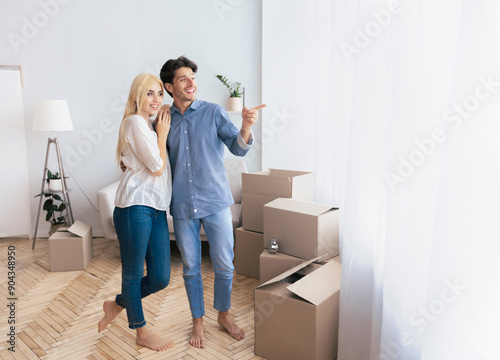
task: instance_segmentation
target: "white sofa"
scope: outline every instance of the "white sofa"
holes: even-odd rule
[[[230,209],[232,214],[233,224],[233,230],[240,226],[241,222],[241,209],[242,185],[241,174],[248,172],[243,158],[228,158],[224,160],[226,171],[233,198],[235,202]],[[97,199],[99,210],[101,225],[105,239],[118,239],[114,229],[112,213],[113,214],[115,196],[119,181],[117,181],[105,187],[97,192]],[[168,212],[167,217],[170,235],[171,240],[175,239],[173,228],[173,219]],[[206,242],[206,235],[202,226],[200,239]]]

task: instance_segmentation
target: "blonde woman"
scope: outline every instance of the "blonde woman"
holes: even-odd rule
[[[106,327],[122,310],[126,309],[129,327],[136,330],[136,340],[137,344],[159,351],[169,349],[173,344],[152,333],[148,328],[144,317],[141,299],[166,287],[170,279],[170,243],[166,212],[171,200],[171,175],[167,152],[166,142],[170,127],[170,113],[168,109],[159,112],[163,99],[163,85],[159,78],[150,74],[140,74],[133,81],[119,132],[119,139],[116,153],[118,164],[121,160],[126,167],[117,190],[113,218],[119,242],[122,265],[122,283],[121,292],[114,301],[105,301],[103,305],[104,315],[98,325],[98,332],[103,331]],[[150,118],[158,114],[155,126]],[[146,262],[147,274],[144,277],[144,262]]]

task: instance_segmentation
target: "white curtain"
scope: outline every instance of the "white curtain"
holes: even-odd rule
[[[269,103],[267,96],[275,96],[286,106],[300,116],[277,133],[263,151],[263,165],[311,164],[316,175],[316,200],[331,202],[341,207],[341,239],[342,273],[340,333],[338,360],[417,359],[500,359],[500,292],[498,285],[500,243],[500,159],[500,3],[495,1],[449,0],[357,0],[315,0],[306,1],[263,0],[263,101]],[[280,73],[278,65],[268,72],[266,62],[285,63],[286,74]],[[272,117],[263,113],[263,129],[271,123]]]
[[[500,291],[498,287],[500,236],[498,229],[500,193],[500,28],[500,3],[493,1],[359,1],[351,3],[335,0],[333,24],[337,47],[333,71],[347,93],[333,98],[336,109],[334,121],[348,125],[347,137],[339,149],[345,162],[334,162],[346,185],[341,189],[342,227],[342,281],[339,360],[380,359],[500,359]],[[324,156],[325,165],[335,158]]]
[[[0,213],[0,237],[21,236],[31,236],[30,217],[30,201],[28,181],[28,173],[23,104],[20,70],[11,69],[0,67],[0,147],[2,174],[0,181],[2,191]]]

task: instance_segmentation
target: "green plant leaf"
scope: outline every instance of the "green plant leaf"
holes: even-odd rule
[[[59,172],[54,172],[56,173],[51,172],[48,168],[47,170],[47,180],[52,179],[60,179],[61,177]]]
[[[216,75],[216,78],[220,80],[228,89],[230,94],[230,97],[241,97],[242,93],[242,92],[239,91],[241,84],[240,82],[236,82],[232,83],[225,77],[221,75]]]
[[[45,210],[45,211],[50,209],[50,208],[53,204],[53,203],[52,199],[49,199],[45,201],[43,205],[43,210]]]
[[[63,199],[57,194],[48,193],[44,195],[46,199],[43,205],[43,210],[47,212],[45,218],[49,223],[53,224],[57,224],[65,221],[66,215],[61,213],[66,209],[66,205]],[[56,174],[50,173],[54,177],[58,176],[59,173],[54,173]],[[58,214],[57,218],[55,213],[59,213]],[[37,195],[40,196],[41,194]]]

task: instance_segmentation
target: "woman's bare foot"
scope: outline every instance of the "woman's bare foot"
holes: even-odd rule
[[[218,323],[225,328],[228,332],[234,339],[239,340],[244,339],[245,335],[244,331],[237,326],[233,319],[229,316],[229,311],[224,311],[226,312],[219,312],[218,317]]]
[[[105,330],[107,326],[124,308],[116,303],[115,301],[109,301],[109,300],[104,302],[103,307],[104,314],[103,318],[99,321],[98,326],[98,331],[99,333]]]
[[[166,350],[174,346],[172,342],[163,339],[156,335],[147,328],[147,326],[145,326],[137,329],[137,334],[136,343],[139,345],[144,346],[156,351],[161,351]]]
[[[190,340],[190,344],[195,347],[198,348],[204,348],[205,346],[204,328],[203,323],[203,318],[201,317],[199,318],[194,318],[193,321],[193,326],[192,335]]]

